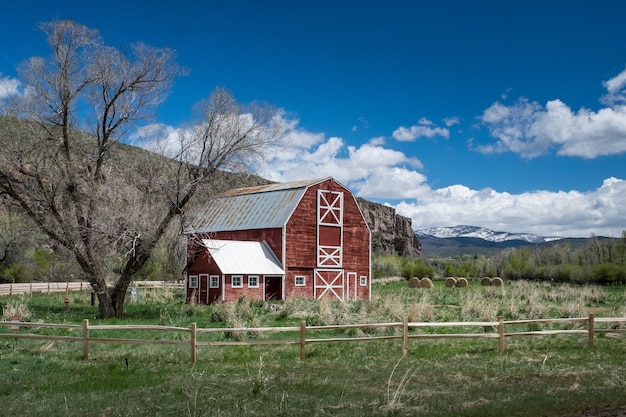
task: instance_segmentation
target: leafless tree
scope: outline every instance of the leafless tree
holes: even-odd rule
[[[119,143],[137,124],[152,120],[158,105],[163,102],[173,80],[185,72],[174,61],[174,51],[137,44],[124,51],[104,45],[96,31],[71,21],[57,21],[41,25],[52,52],[49,58],[32,58],[21,64],[20,73],[28,90],[23,100],[14,103],[11,114],[20,118],[3,118],[2,133],[17,138],[0,151],[0,191],[32,218],[44,233],[72,254],[97,295],[101,317],[122,317],[126,291],[134,276],[148,261],[156,245],[168,232],[176,229],[181,218],[200,189],[205,198],[219,188],[220,172],[246,166],[263,152],[264,146],[281,137],[282,128],[272,107],[259,105],[246,108],[239,106],[227,90],[217,89],[201,106],[201,116],[187,128],[181,130],[173,147],[162,140],[154,140],[151,153]]]

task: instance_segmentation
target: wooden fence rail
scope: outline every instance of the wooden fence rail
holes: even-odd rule
[[[306,321],[301,321],[300,326],[247,328],[197,328],[196,323],[192,323],[189,327],[182,327],[151,325],[90,325],[88,320],[84,319],[82,324],[65,324],[22,322],[18,320],[0,321],[0,326],[9,326],[10,333],[0,333],[0,338],[51,340],[81,342],[85,359],[89,358],[89,344],[94,343],[149,344],[189,346],[191,353],[191,362],[195,363],[197,359],[197,348],[203,346],[281,345],[296,344],[300,345],[300,356],[302,360],[306,355],[306,345],[313,343],[330,343],[387,340],[401,339],[402,353],[407,355],[409,339],[456,338],[493,338],[498,340],[499,352],[504,352],[505,338],[519,336],[531,336],[565,334],[588,334],[588,348],[594,347],[596,333],[625,333],[626,329],[617,326],[601,328],[596,327],[596,323],[626,323],[626,317],[617,317],[595,318],[592,313],[586,318],[571,318],[504,321],[500,316],[497,321],[473,322],[446,322],[442,323],[422,322],[409,322],[407,318],[402,322],[315,326],[306,326]],[[104,330],[138,330],[164,332],[177,332],[189,335],[188,340],[152,339],[131,339],[100,337],[93,337],[92,332]],[[197,340],[199,335],[214,333],[229,333],[234,334],[243,332],[264,333],[272,332],[295,333],[299,336],[292,339],[225,341]],[[402,328],[402,333],[376,336],[316,338],[307,338],[312,333],[318,331],[359,329],[370,331],[377,328]],[[498,330],[490,333],[412,333],[411,330],[447,327],[461,328],[470,327],[492,328]],[[505,326],[521,326],[555,324],[586,325],[586,329],[540,330],[505,332]],[[81,332],[80,336],[47,335],[34,333],[20,333],[21,328],[32,328],[65,329]]]
[[[46,282],[24,283],[0,284],[0,296],[10,296],[22,294],[27,294],[31,295],[35,292],[42,292],[46,293],[76,291],[91,290],[90,282],[80,281],[82,282],[72,281],[70,282]],[[174,281],[133,281],[128,288],[183,288],[183,283]]]

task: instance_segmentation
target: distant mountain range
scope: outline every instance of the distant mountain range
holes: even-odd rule
[[[544,237],[539,235],[527,233],[515,233],[495,231],[483,227],[462,225],[458,225],[451,227],[433,227],[414,231],[418,238],[426,237],[447,238],[458,238],[462,237],[471,238],[477,238],[492,242],[502,242],[515,240],[519,240],[531,243],[542,243],[561,239],[561,237]]]
[[[482,255],[489,256],[502,249],[539,244],[545,244],[563,239],[555,236],[547,237],[529,233],[515,233],[495,231],[483,227],[462,225],[450,227],[435,227],[417,230],[415,234],[421,243],[423,256],[427,258],[434,257],[448,257],[458,255]]]

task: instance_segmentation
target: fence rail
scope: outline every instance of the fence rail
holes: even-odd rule
[[[301,321],[300,326],[247,328],[197,328],[196,323],[191,323],[190,327],[182,327],[151,325],[90,325],[89,320],[84,319],[82,324],[64,324],[21,322],[15,318],[10,321],[0,321],[0,326],[9,326],[10,333],[0,333],[0,338],[27,339],[35,339],[82,342],[83,358],[89,359],[89,344],[94,343],[149,344],[189,346],[191,353],[191,362],[195,363],[197,359],[197,348],[204,346],[294,345],[299,344],[301,360],[306,357],[306,345],[314,343],[331,343],[388,340],[401,340],[403,356],[407,354],[409,339],[456,338],[497,338],[499,351],[504,352],[505,338],[520,336],[531,336],[565,334],[588,334],[588,348],[594,348],[596,333],[625,333],[626,329],[615,327],[596,328],[596,323],[626,323],[626,317],[614,317],[596,318],[591,314],[585,318],[571,318],[504,321],[502,317],[495,321],[471,322],[447,322],[443,323],[421,322],[409,322],[407,318],[402,322],[320,326],[306,326],[306,321]],[[89,333],[103,330],[139,330],[165,332],[176,332],[188,334],[188,340],[153,339],[132,339],[101,337],[94,337]],[[273,332],[294,333],[298,336],[292,339],[266,340],[224,341],[198,340],[199,335],[214,333],[236,333],[238,332],[268,333]],[[361,329],[370,331],[377,328],[402,328],[401,334],[375,336],[308,338],[313,333],[319,331]],[[542,325],[555,323],[562,324],[586,325],[586,329],[542,330],[509,332],[505,332],[506,326],[523,325]],[[491,327],[497,331],[489,333],[411,333],[411,329],[415,330],[431,328],[445,328],[448,327]],[[80,336],[47,335],[32,333],[20,333],[22,328],[41,328],[64,329],[81,332]]]
[[[0,284],[0,296],[10,296],[22,294],[31,294],[35,292],[42,292],[46,293],[91,290],[89,282],[82,281],[80,282],[72,281],[70,282],[46,282],[24,283]],[[133,281],[128,288],[183,288],[183,283],[172,281]]]

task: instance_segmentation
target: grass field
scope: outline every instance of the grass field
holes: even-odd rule
[[[399,341],[375,341],[332,344],[321,343],[308,346],[306,360],[299,360],[299,346],[201,347],[196,365],[190,365],[188,347],[157,345],[92,344],[89,360],[82,360],[80,343],[0,339],[0,416],[244,416],[550,416],[573,415],[581,410],[626,405],[626,339],[623,334],[598,335],[595,349],[588,349],[585,335],[560,335],[508,338],[505,352],[499,353],[494,339],[411,340],[408,355],[403,358]],[[438,282],[434,289],[408,289],[405,282],[375,285],[372,302],[315,302],[300,299],[286,302],[277,313],[260,303],[244,301],[216,306],[187,306],[175,292],[145,291],[136,302],[128,303],[126,320],[97,320],[88,293],[72,293],[69,311],[63,305],[64,294],[27,297],[0,298],[3,312],[19,309],[33,321],[76,323],[87,317],[92,323],[151,324],[186,326],[195,321],[199,327],[289,325],[304,319],[310,324],[337,324],[400,321],[408,315],[412,321],[457,321],[490,320],[500,314],[508,319],[561,317],[584,317],[591,311],[599,317],[623,317],[626,313],[626,289],[622,287],[575,287],[523,282],[506,283],[503,288],[485,288],[473,283],[464,289],[445,288]]]

